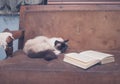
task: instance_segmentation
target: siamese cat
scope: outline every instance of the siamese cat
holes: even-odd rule
[[[67,49],[68,47],[67,42],[70,40],[65,40],[61,38],[57,37],[49,38],[45,36],[38,36],[34,38],[27,41],[26,42],[24,46],[23,51],[31,58],[43,58],[48,61],[52,60],[57,58],[57,57],[60,53],[64,53]]]

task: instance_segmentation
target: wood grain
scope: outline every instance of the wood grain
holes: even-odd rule
[[[104,9],[104,6],[99,6],[102,8],[97,7],[97,4],[96,7],[89,5],[84,5],[85,8],[81,8],[83,7],[79,5],[65,5],[61,7],[62,6],[54,5],[50,5],[48,6],[28,6],[22,7],[21,14],[20,28],[25,30],[25,37],[24,42],[29,39],[39,35],[44,35],[50,37],[62,37],[70,40],[69,45],[69,49],[77,51],[89,49],[102,50],[106,50],[119,49],[120,47],[120,36],[119,38],[120,32],[120,23],[119,25],[120,17],[120,11],[116,10],[109,10],[110,8],[109,9],[108,7],[108,11]],[[87,10],[88,7],[91,6],[91,10]],[[116,8],[119,9],[120,9],[120,8]]]

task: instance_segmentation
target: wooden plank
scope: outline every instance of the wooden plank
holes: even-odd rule
[[[23,7],[22,11],[23,10],[23,8],[25,13],[30,12],[45,11],[119,11],[120,10],[120,6],[118,5],[46,5],[48,6],[44,5],[40,5],[42,6],[36,5],[34,6],[28,6],[24,7],[23,5],[22,9]]]
[[[120,0],[48,0],[48,2],[115,2],[120,1]]]
[[[52,4],[56,5],[54,4],[59,5],[64,4],[65,5],[69,5],[67,4],[72,5],[79,5],[77,4],[82,5],[91,5],[95,4],[104,5],[119,5],[120,4],[120,0],[48,0],[48,4],[51,5],[51,4],[54,5]]]
[[[75,5],[61,5],[63,6],[57,5],[47,5],[45,6],[23,6],[21,12],[20,29],[24,29],[26,31],[25,34],[25,38],[23,42],[24,43],[25,41],[38,35],[45,35],[50,37],[53,36],[59,36],[65,38],[70,39],[69,46],[71,47],[68,49],[72,50],[77,51],[88,49],[95,49],[102,50],[100,49],[107,50],[116,49],[120,48],[120,36],[119,38],[120,31],[119,33],[120,27],[119,29],[120,23],[119,25],[120,17],[120,6],[118,5]]]
[[[83,84],[115,84],[113,83],[118,84],[120,83],[120,60],[120,55],[119,57],[120,52],[115,53],[111,53],[115,55],[115,59],[117,57],[116,61],[117,62],[104,65],[97,65],[93,67],[88,69],[89,70],[84,70],[75,66],[68,64],[62,61],[63,59],[63,55],[59,56],[59,58],[55,60],[48,62],[42,59],[31,59],[26,56],[23,52],[24,51],[19,51],[15,53],[14,54],[13,58],[4,60],[0,62],[0,83],[3,84],[42,84],[78,84],[82,83]]]
[[[60,2],[50,1],[49,0],[48,5],[119,5],[120,3],[119,1],[115,2],[116,1],[110,2],[102,2],[100,1],[101,2],[96,1],[98,2],[88,2],[90,1],[86,2],[66,2],[62,1]]]

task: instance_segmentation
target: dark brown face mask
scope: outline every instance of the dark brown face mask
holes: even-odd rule
[[[6,40],[7,43],[9,43],[13,41],[14,39],[9,36]]]
[[[64,40],[63,42],[59,41],[55,41],[55,48],[61,51],[61,53],[64,53],[67,49],[68,47],[67,42],[70,40]]]

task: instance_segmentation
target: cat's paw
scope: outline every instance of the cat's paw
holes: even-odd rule
[[[58,55],[62,52],[56,50],[53,52],[57,55]]]

